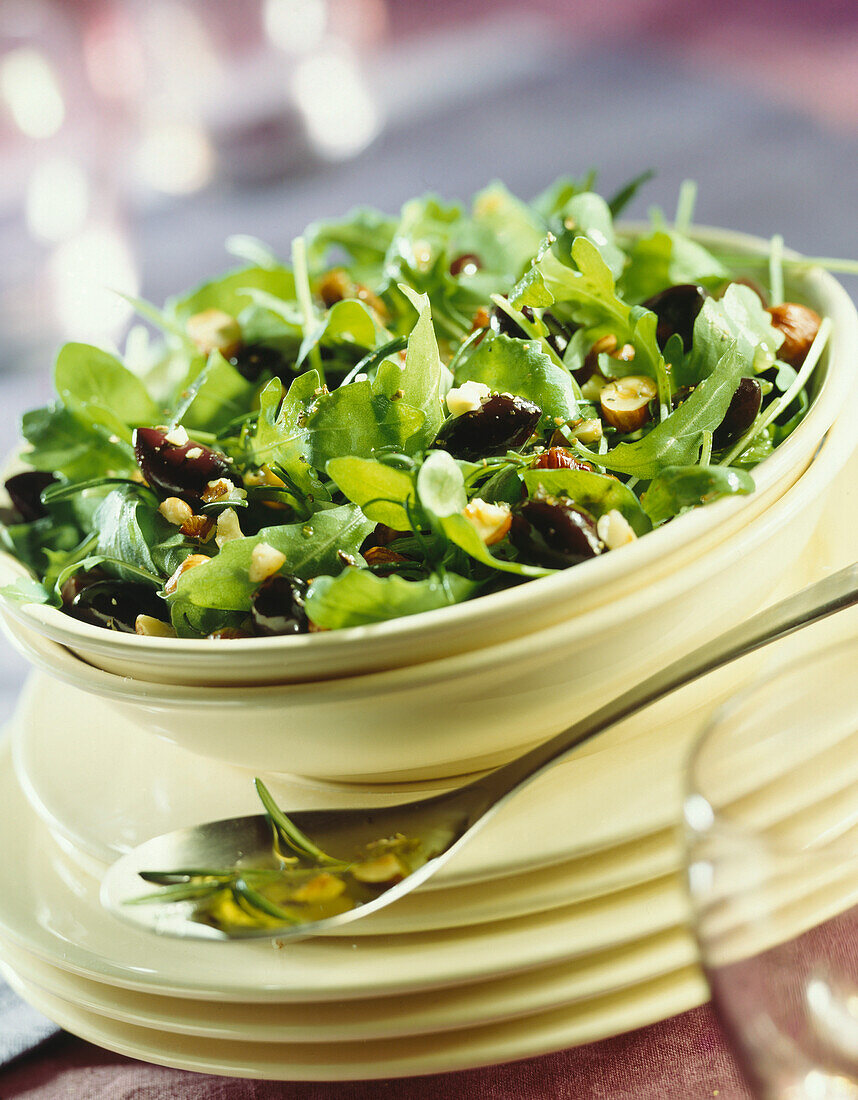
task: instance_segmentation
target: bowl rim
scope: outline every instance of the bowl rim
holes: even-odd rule
[[[750,546],[773,535],[810,500],[816,499],[839,472],[857,446],[849,415],[839,420],[826,435],[810,467],[781,497],[744,527],[726,544],[719,544],[660,579],[618,599],[537,631],[484,647],[419,663],[322,681],[219,686],[171,684],[135,679],[91,665],[62,645],[29,628],[13,641],[38,667],[69,684],[121,702],[177,708],[244,707],[277,701],[317,706],[329,701],[341,703],[350,699],[369,698],[383,691],[402,691],[475,674],[501,661],[523,668],[526,661],[539,661],[546,648],[568,644],[575,636],[594,637],[617,621],[644,613],[675,596],[678,585],[688,589],[704,581],[712,573],[712,556],[716,554],[722,570],[741,560]],[[858,416],[858,383],[852,388],[846,412]],[[5,613],[0,616],[0,627],[11,632]]]
[[[322,663],[332,652],[380,642],[405,644],[415,636],[442,633],[460,624],[482,622],[488,629],[493,621],[533,611],[534,606],[561,602],[574,609],[575,595],[609,587],[612,583],[665,559],[670,553],[690,545],[742,511],[750,498],[726,497],[682,515],[679,523],[665,525],[617,552],[602,555],[533,582],[435,610],[365,625],[291,636],[218,640],[217,657],[249,662],[260,655],[282,654],[284,662],[292,655],[313,653]],[[851,352],[858,348],[858,312],[842,285],[826,270],[816,267],[797,272],[790,283],[827,305],[826,313],[836,321],[821,364],[826,369],[819,392],[801,425],[768,457],[755,468],[756,496],[778,481],[806,448],[805,441],[812,431],[822,439],[834,421],[855,381],[854,372],[847,369]],[[71,618],[52,606],[32,603],[17,604],[0,598],[2,609],[23,625],[61,644],[108,658],[196,661],[209,665],[214,655],[203,639],[161,638],[112,632]],[[690,236],[700,241],[728,245],[752,258],[768,254],[771,242],[757,236],[716,227],[694,226]],[[0,551],[0,570],[23,578],[30,572],[6,551]],[[619,230],[634,234],[647,227],[642,223],[620,223]],[[590,613],[570,611],[572,620]],[[831,370],[833,363],[843,363],[843,370]],[[316,682],[307,677],[298,682]]]

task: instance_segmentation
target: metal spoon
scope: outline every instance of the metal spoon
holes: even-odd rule
[[[191,903],[128,904],[147,890],[139,872],[146,870],[195,867],[231,867],[272,853],[272,831],[268,816],[260,814],[208,823],[151,839],[119,859],[107,872],[101,890],[102,905],[124,919],[158,933],[198,939],[255,938],[297,939],[325,933],[392,903],[430,878],[518,791],[575,748],[621,720],[709,672],[858,602],[858,564],[854,564],[792,595],[686,655],[531,751],[484,777],[442,795],[382,808],[299,812],[289,817],[322,851],[348,859],[367,843],[398,834],[419,840],[429,859],[405,878],[348,911],[313,922],[291,923],[278,927],[247,927],[226,933],[191,919]]]

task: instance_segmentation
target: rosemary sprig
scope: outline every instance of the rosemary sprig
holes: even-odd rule
[[[328,855],[319,848],[289,819],[277,805],[267,788],[260,778],[255,778],[254,784],[260,799],[277,834],[292,851],[323,866],[345,867],[349,865]]]

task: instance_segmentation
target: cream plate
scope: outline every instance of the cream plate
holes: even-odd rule
[[[74,975],[0,941],[0,957],[30,984],[94,1013],[132,1025],[209,1038],[258,1042],[332,1042],[385,1039],[468,1028],[519,1018],[611,993],[663,976],[696,960],[696,949],[689,931],[679,927],[622,948],[615,948],[574,962],[496,980],[427,993],[421,992],[390,998],[290,1005],[227,1004],[153,995],[122,989]]]
[[[6,748],[0,761],[0,802],[5,810],[0,826],[0,934],[22,948],[66,970],[123,987],[180,996],[229,1001],[311,1001],[372,997],[474,982],[573,960],[673,928],[685,918],[686,902],[678,876],[664,876],[651,882],[547,913],[467,928],[397,936],[317,938],[279,950],[269,942],[213,943],[181,941],[149,935],[106,913],[98,902],[97,883],[64,858],[29,807],[15,780]]]
[[[644,584],[635,599],[613,603],[568,623],[472,653],[398,670],[316,684],[250,688],[187,688],[133,681],[92,668],[55,643],[11,623],[16,644],[36,664],[56,678],[106,699],[129,723],[173,741],[194,752],[264,772],[293,772],[361,783],[454,775],[498,762],[598,707],[609,697],[732,625],[775,594],[785,578],[795,588],[808,578],[795,576],[796,564],[812,535],[834,475],[855,445],[852,423],[844,412],[807,473],[777,503],[722,546],[656,584]],[[732,689],[740,683],[737,666],[730,666],[725,682]],[[614,743],[611,735],[599,739],[600,750]],[[687,708],[687,695],[675,702]]]
[[[446,1072],[517,1060],[597,1040],[643,1026],[703,1003],[709,994],[697,967],[686,967],[626,990],[516,1020],[439,1034],[372,1041],[328,1043],[281,1043],[243,1042],[201,1038],[129,1025],[88,1011],[37,988],[18,976],[7,964],[3,971],[20,995],[67,1030],[91,1042],[135,1058],[194,1071],[247,1078],[322,1081],[388,1078]]]
[[[260,812],[250,773],[213,759],[199,757],[121,722],[106,702],[38,675],[29,682],[21,700],[14,736],[15,768],[29,799],[50,827],[104,865],[152,836],[208,820]],[[736,687],[736,673],[726,670],[703,685],[680,693],[619,725],[535,782],[502,810],[427,886],[439,889],[532,870],[632,842],[671,827],[680,818],[680,768],[690,741],[719,697]],[[437,785],[355,786],[265,776],[275,796],[286,811],[393,803],[439,789]],[[103,781],[104,761],[111,762],[111,783]]]

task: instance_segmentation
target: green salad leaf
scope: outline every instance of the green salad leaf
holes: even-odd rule
[[[683,183],[673,226],[655,211],[649,228],[636,234],[615,225],[615,216],[652,174],[646,171],[605,201],[592,173],[561,178],[528,203],[495,180],[466,202],[425,195],[407,200],[397,215],[359,207],[342,217],[313,223],[285,252],[246,235],[230,238],[227,248],[244,264],[157,305],[128,298],[140,315],[120,354],[82,343],[68,343],[56,357],[52,403],[24,414],[20,465],[0,514],[0,545],[38,578],[40,599],[85,616],[133,584],[138,599],[115,599],[123,630],[161,630],[190,638],[258,635],[280,620],[288,633],[368,624],[446,606],[555,572],[545,565],[570,560],[550,501],[566,497],[596,521],[618,511],[638,536],[712,500],[753,491],[752,470],[792,433],[811,409],[832,320],[807,313],[808,348],[781,353],[784,319],[765,310],[762,298],[788,306],[792,273],[808,268],[774,237],[769,256],[744,257],[701,244],[691,227],[696,184]],[[689,282],[702,288],[650,301],[654,295]],[[742,379],[753,400],[731,404]],[[625,386],[606,387],[628,375],[653,380]],[[589,549],[606,554],[618,539],[604,538]],[[759,279],[760,295],[742,280],[748,269]],[[143,604],[162,628],[133,613]],[[4,598],[21,599],[26,586],[13,587]],[[849,261],[823,261],[845,271]]]
[[[534,495],[541,489],[553,496],[567,496],[597,518],[613,510],[619,511],[630,524],[636,535],[643,535],[652,528],[652,523],[632,490],[615,478],[580,469],[532,470],[523,471],[522,476],[529,495]]]
[[[338,573],[344,564],[340,553],[354,556],[373,525],[355,505],[348,504],[316,513],[308,523],[286,524],[264,528],[255,535],[226,542],[211,560],[186,571],[179,579],[175,593],[169,600],[191,603],[199,607],[235,611],[250,610],[250,597],[259,584],[250,580],[249,571],[253,549],[262,542],[285,554],[284,570],[293,575],[306,579],[322,573]]]
[[[479,589],[478,583],[448,572],[443,579],[433,576],[412,582],[399,576],[379,577],[369,572],[349,567],[336,577],[320,576],[310,586],[306,601],[307,613],[315,624],[328,629],[358,626],[438,609],[465,600]]]
[[[652,431],[641,439],[631,443],[621,442],[604,454],[596,455],[579,445],[576,449],[580,455],[611,471],[628,474],[643,480],[650,480],[669,466],[692,465],[699,456],[705,431],[714,432],[723,419],[742,375],[743,360],[735,345],[731,344],[712,372],[668,418],[655,426]]]
[[[542,350],[537,341],[523,340],[500,334],[485,338],[462,366],[456,379],[457,384],[467,380],[484,383],[494,392],[507,392],[526,398],[541,408],[545,418],[567,420],[577,415],[578,403],[574,395],[571,376],[568,371],[556,365]]]
[[[670,466],[663,469],[651,482],[642,498],[643,507],[655,526],[687,510],[710,502],[722,496],[751,493],[754,489],[753,477],[746,470],[717,466]]]

